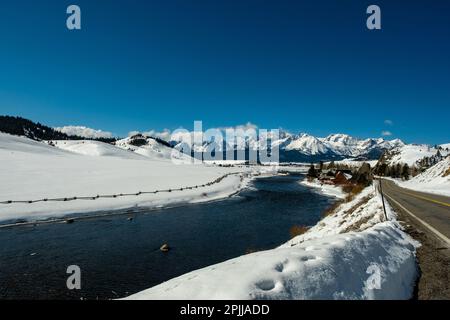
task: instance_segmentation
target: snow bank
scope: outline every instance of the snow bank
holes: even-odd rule
[[[324,218],[317,224],[310,229],[306,233],[288,241],[286,245],[289,246],[303,242],[307,240],[322,238],[330,235],[334,235],[351,231],[362,231],[384,221],[385,219],[381,199],[374,187],[368,187],[355,197],[352,201],[341,204],[334,212]],[[393,219],[396,217],[392,215],[388,219]]]
[[[415,258],[415,249],[419,244],[402,231],[398,223],[394,221],[384,222],[381,200],[374,188],[369,187],[351,201],[342,205],[333,213],[307,232],[274,249],[246,255],[182,275],[159,285],[126,298],[131,300],[148,299],[407,299],[412,296],[417,275],[417,268]],[[373,287],[373,273],[379,281],[379,286]],[[395,218],[389,206],[387,206],[389,219]]]
[[[292,247],[286,247],[250,254],[189,273],[129,297],[126,299],[406,299],[411,297],[417,273],[414,254],[415,244],[410,238],[389,221],[359,233],[342,234],[309,241]],[[380,289],[374,289],[370,285],[371,270],[376,270],[380,277]]]
[[[419,191],[437,194],[446,196],[450,196],[450,157],[447,157],[425,171],[408,181],[404,181],[394,180],[402,187],[407,188]]]
[[[79,142],[56,143],[64,150],[25,138],[0,133],[0,156],[2,167],[0,171],[0,201],[17,200],[31,200],[48,198],[94,196],[101,194],[136,193],[140,191],[148,191],[186,187],[208,183],[228,173],[236,172],[245,174],[250,170],[243,168],[224,168],[200,165],[175,165],[169,160],[156,160],[100,142],[85,143]],[[33,220],[76,213],[143,207],[156,207],[184,203],[213,200],[235,193],[246,182],[241,175],[233,175],[223,180],[219,183],[203,188],[178,192],[165,193],[118,198],[91,200],[78,200],[66,202],[47,202],[28,204],[0,204],[0,221],[18,219]]]
[[[325,184],[321,183],[316,179],[315,180],[311,182],[305,179],[300,182],[300,184],[301,184],[308,187],[314,188],[320,193],[325,195],[343,199],[344,197],[345,199],[345,194],[342,190],[342,188],[338,186]]]

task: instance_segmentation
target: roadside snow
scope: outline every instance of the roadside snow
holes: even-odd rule
[[[2,167],[0,171],[0,201],[17,200],[33,200],[37,199],[91,196],[103,194],[136,193],[140,191],[148,191],[186,187],[208,183],[228,173],[236,172],[245,174],[251,171],[243,167],[225,168],[201,165],[175,165],[169,160],[160,159],[156,160],[100,142],[76,142],[56,143],[61,149],[25,138],[0,133],[0,156]],[[0,221],[23,219],[30,221],[56,216],[62,216],[67,214],[144,207],[157,207],[176,204],[212,200],[229,196],[241,188],[246,181],[243,176],[238,174],[226,178],[219,183],[207,187],[179,192],[164,193],[116,198],[92,200],[79,200],[64,202],[45,202],[29,204],[0,204]]]
[[[341,204],[333,213],[325,217],[317,224],[310,229],[304,234],[294,238],[287,242],[284,246],[289,246],[298,244],[308,240],[317,239],[331,235],[335,235],[352,231],[363,231],[385,220],[380,196],[376,192],[374,187],[368,187],[355,197],[352,201]],[[388,219],[395,219],[395,216],[391,215]]]
[[[393,180],[398,183],[402,187],[418,191],[425,192],[442,195],[450,197],[450,157],[447,157],[425,171],[418,175],[407,181],[402,181],[397,179]]]
[[[391,222],[386,222],[359,233],[355,232],[331,236],[320,239],[308,241],[292,247],[284,247],[243,256],[183,275],[152,288],[126,298],[131,300],[150,299],[352,299],[407,299],[411,297],[417,273],[414,253],[416,243]],[[378,290],[370,286],[370,270],[378,270],[380,277],[380,286]]]
[[[395,220],[395,216],[387,204],[388,217],[393,220],[384,222],[381,200],[374,187],[369,187],[351,201],[342,205],[332,214],[305,233],[274,249],[246,255],[191,272],[126,298],[131,300],[152,299],[378,299],[408,299],[412,296],[417,275],[415,251],[419,244],[404,232]],[[374,272],[378,276],[380,286],[371,286]]]

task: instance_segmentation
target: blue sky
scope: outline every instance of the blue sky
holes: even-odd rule
[[[384,1],[338,0],[330,1],[242,0],[238,1],[184,0],[147,1],[137,0],[112,0],[32,1],[17,0],[0,2],[0,114],[18,115],[53,126],[83,125],[124,135],[133,130],[192,128],[194,120],[202,120],[205,128],[237,125],[250,122],[264,128],[280,128],[319,135],[341,132],[361,137],[380,137],[383,130],[392,132],[391,138],[401,138],[408,142],[441,143],[450,142],[450,18],[450,2],[442,0],[422,1]],[[68,31],[65,26],[66,9],[69,4],[78,4],[82,11],[82,31]],[[382,31],[366,30],[366,7],[377,3],[382,9]]]

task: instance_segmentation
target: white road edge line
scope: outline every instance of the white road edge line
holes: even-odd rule
[[[419,218],[403,206],[397,201],[395,200],[390,196],[385,193],[384,195],[387,197],[410,215],[420,222],[439,238],[442,240],[450,247],[450,239],[448,238],[440,232],[427,223],[421,219]]]

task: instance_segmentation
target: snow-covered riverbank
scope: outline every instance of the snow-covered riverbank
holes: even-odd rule
[[[305,186],[316,189],[319,193],[329,196],[335,197],[339,199],[341,199],[345,198],[345,194],[340,186],[330,185],[322,183],[321,183],[316,179],[313,180],[315,181],[309,181],[305,179],[300,182],[300,183]]]
[[[373,187],[369,187],[351,201],[342,205],[303,235],[298,236],[275,249],[249,254],[186,274],[131,296],[126,299],[407,299],[412,296],[417,273],[415,250],[419,244],[403,231],[395,219],[395,215],[388,205],[388,216],[391,221],[384,221],[381,199]]]
[[[83,200],[52,202],[0,204],[0,221],[20,219],[31,221],[70,214],[141,207],[161,207],[167,205],[215,200],[234,194],[248,182],[252,170],[244,167],[225,168],[216,166],[196,165],[175,165],[168,159],[151,158],[104,143],[88,141],[70,145],[71,149],[75,149],[77,153],[51,146],[25,138],[0,133],[0,157],[2,165],[0,172],[0,201],[19,200],[25,201],[48,198],[91,197],[98,195],[123,194],[157,190],[163,190],[207,184],[227,174],[236,173],[225,178],[218,183],[196,189],[161,193],[92,200]]]

